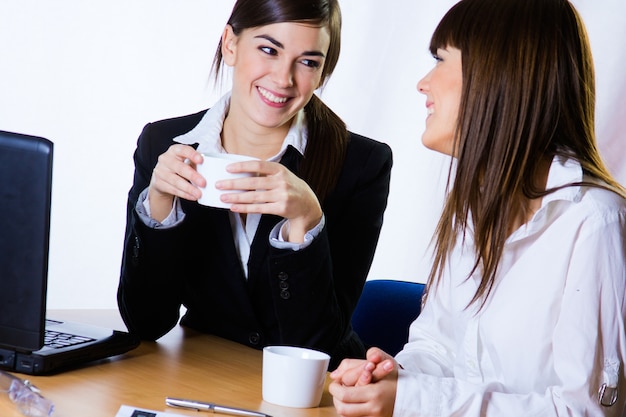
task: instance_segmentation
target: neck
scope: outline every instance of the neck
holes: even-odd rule
[[[229,114],[225,119],[221,135],[222,145],[228,153],[245,155],[255,157],[264,160],[269,158],[278,153],[290,128],[290,123],[286,123],[280,127],[272,128],[267,128],[256,125],[241,123]]]
[[[512,219],[509,234],[530,221],[538,210],[541,208],[542,202],[542,197],[530,199],[520,195],[520,202],[519,206],[520,208],[516,216]],[[550,167],[552,162],[552,158],[545,158],[540,162],[537,173],[534,179],[534,187],[539,190],[546,190]]]

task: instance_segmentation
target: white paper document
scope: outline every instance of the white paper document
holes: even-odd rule
[[[115,417],[187,417],[180,414],[169,413],[165,412],[146,409],[140,408],[124,405],[122,405],[118,411]]]

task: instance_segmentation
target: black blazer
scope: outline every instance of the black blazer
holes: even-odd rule
[[[157,158],[173,144],[173,138],[189,131],[198,124],[205,112],[147,124],[139,138],[134,156],[135,166],[134,182],[128,196],[127,222],[118,298],[120,312],[129,330],[145,339],[156,340],[177,324],[181,305],[187,308],[181,324],[203,332],[214,334],[259,349],[268,345],[283,344],[312,347],[330,354],[333,368],[345,357],[363,357],[366,349],[351,327],[351,317],[371,265],[383,221],[389,189],[392,153],[388,145],[351,133],[346,158],[338,183],[322,205],[327,223],[320,234],[307,248],[299,251],[276,249],[269,244],[269,233],[280,217],[263,214],[252,244],[246,281],[234,244],[227,210],[207,207],[182,199],[185,221],[172,229],[151,229],[142,223],[134,209],[139,195],[148,185]],[[290,146],[280,162],[294,172],[302,155]]]

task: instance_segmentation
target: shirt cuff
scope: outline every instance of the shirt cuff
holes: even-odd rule
[[[393,417],[398,417],[408,415],[424,415],[438,417],[450,414],[443,411],[449,410],[448,400],[444,396],[442,392],[446,389],[442,384],[442,379],[428,375],[410,372],[399,368],[398,376],[393,414]]]
[[[303,249],[309,246],[313,241],[321,232],[325,224],[325,217],[323,214],[319,223],[305,234],[303,243],[295,243],[284,241],[282,231],[289,219],[285,219],[275,225],[270,234],[270,243],[272,247],[279,249],[289,249],[296,251]]]
[[[166,218],[161,222],[154,219],[151,216],[150,206],[148,196],[148,188],[146,188],[139,195],[135,208],[139,218],[147,227],[154,229],[166,229],[174,227],[180,224],[185,219],[185,214],[182,209],[179,198],[175,196],[173,202],[172,209]]]

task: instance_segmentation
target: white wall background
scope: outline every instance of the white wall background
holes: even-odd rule
[[[124,230],[126,195],[133,177],[132,155],[138,135],[146,122],[186,114],[211,106],[219,94],[210,90],[209,71],[213,53],[234,0],[112,0],[100,1],[64,0],[0,0],[0,129],[47,137],[55,143],[54,179],[48,308],[114,308]],[[355,131],[387,143],[393,148],[395,161],[388,211],[370,278],[381,278],[423,281],[428,268],[428,259],[424,256],[441,206],[447,163],[446,159],[422,147],[420,140],[425,115],[424,98],[415,91],[416,83],[434,64],[426,48],[436,23],[455,0],[392,0],[384,7],[376,0],[340,0],[344,16],[343,49],[337,70],[321,95]],[[626,4],[621,0],[575,0],[587,24],[594,51],[598,80],[598,134],[603,155],[617,179],[626,184],[626,78],[623,71],[626,66]]]

